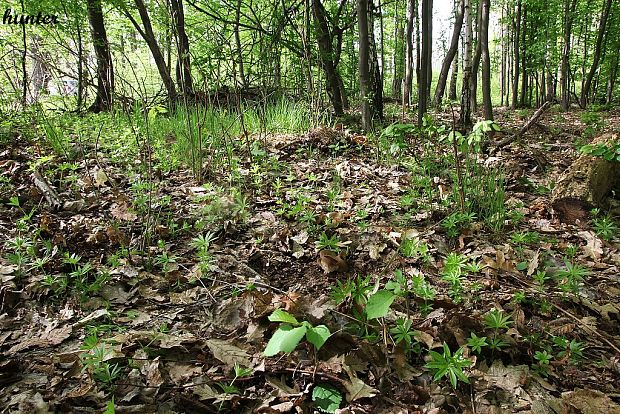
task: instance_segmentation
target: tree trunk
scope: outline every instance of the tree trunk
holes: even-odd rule
[[[479,41],[482,46],[482,82],[483,102],[485,117],[488,120],[493,120],[493,114],[491,96],[491,78],[490,57],[488,41],[489,16],[490,8],[490,0],[482,0],[482,11],[480,33],[480,37]]]
[[[450,81],[448,97],[451,101],[455,101],[457,98],[456,89],[457,91],[457,84],[459,68],[458,47],[454,57],[452,66],[451,77]]]
[[[239,76],[241,83],[242,88],[246,89],[248,85],[245,75],[243,57],[241,41],[240,36],[240,22],[241,4],[241,0],[237,0],[236,4],[235,13],[235,19],[234,34],[236,46],[237,60],[237,64],[239,72]]]
[[[114,80],[112,60],[103,17],[101,0],[87,0],[87,11],[97,64],[97,88],[96,99],[88,110],[94,112],[106,111],[112,109],[113,100]]]
[[[432,15],[432,0],[422,0],[422,44],[421,65],[420,76],[418,80],[418,126],[422,126],[423,115],[427,112],[428,94],[428,85],[430,81],[428,68],[431,62],[432,38],[432,29],[431,25]]]
[[[514,38],[513,47],[513,59],[514,67],[512,75],[513,77],[511,109],[516,109],[518,100],[518,91],[519,75],[520,71],[519,66],[520,62],[520,58],[519,54],[520,50],[520,40],[521,18],[521,6],[522,8],[521,0],[518,0],[517,6],[517,10],[516,15],[513,21],[513,34]]]
[[[177,84],[182,94],[186,96],[193,96],[193,85],[190,66],[190,56],[189,41],[185,29],[185,22],[183,4],[183,0],[170,0],[171,13],[177,38]]]
[[[395,100],[400,101],[402,97],[402,87],[404,67],[403,63],[402,63],[405,57],[403,52],[404,38],[404,27],[401,25],[398,7],[399,3],[398,0],[395,5],[394,28],[395,26],[394,37],[393,70],[392,87],[392,96]]]
[[[372,126],[371,101],[372,97],[369,95],[371,78],[370,80],[369,63],[370,53],[368,25],[368,0],[357,0],[358,29],[359,37],[359,79],[362,120],[362,128],[367,131],[370,131]]]
[[[411,95],[413,78],[414,64],[414,49],[413,34],[415,9],[414,4],[415,0],[408,0],[407,3],[408,8],[407,15],[407,23],[405,36],[406,46],[405,78],[403,96],[403,100],[406,106],[411,104]]]
[[[465,45],[463,55],[463,60],[464,64],[463,71],[463,80],[461,96],[461,109],[459,123],[464,127],[468,127],[472,124],[471,117],[471,106],[470,85],[470,80],[472,69],[472,58],[471,54],[472,42],[472,26],[471,5],[471,0],[464,0],[464,13],[465,35]]]
[[[312,0],[313,15],[315,20],[317,41],[319,49],[319,58],[325,74],[328,90],[328,94],[336,116],[341,116],[344,114],[340,83],[335,64],[334,63],[334,53],[332,43],[332,37],[329,28],[326,15],[326,11],[320,0]]]
[[[520,51],[521,59],[521,90],[520,105],[525,108],[526,105],[526,99],[528,90],[527,75],[527,56],[526,52],[527,48],[526,36],[527,30],[527,9],[525,5],[522,8],[522,18],[521,37],[522,35],[521,44],[522,50]]]
[[[159,73],[168,94],[168,99],[171,104],[175,103],[177,99],[177,92],[173,81],[160,48],[155,37],[147,9],[143,0],[133,0],[138,10],[143,25],[143,29],[134,18],[129,11],[125,10],[125,14],[130,20],[147,44],[154,60]]]
[[[458,50],[459,42],[463,21],[464,0],[458,0],[457,10],[455,10],[456,15],[450,46],[443,61],[433,101],[433,104],[436,108],[440,106],[442,101],[445,89],[450,68]]]
[[[474,113],[477,109],[477,85],[479,68],[481,59],[482,49],[480,39],[481,16],[482,12],[482,3],[480,0],[476,13],[476,23],[477,37],[476,46],[472,63],[472,69],[469,81],[471,108]]]
[[[561,88],[561,107],[564,111],[568,110],[570,103],[569,76],[569,64],[573,15],[575,11],[577,0],[564,0],[564,18],[563,41],[563,51],[561,61],[560,88]]]
[[[612,103],[613,97],[613,91],[615,86],[615,82],[618,74],[619,59],[618,55],[618,51],[616,49],[615,55],[613,60],[612,60],[610,73],[607,81],[606,96],[606,104],[609,105]]]
[[[600,61],[603,39],[606,29],[606,25],[609,15],[612,3],[612,0],[607,0],[604,6],[601,16],[597,37],[592,65],[588,74],[583,88],[581,92],[581,106],[584,107],[588,104],[588,97],[594,76],[597,70]]]
[[[370,89],[372,97],[371,114],[372,119],[378,118],[383,122],[383,78],[381,66],[378,57],[378,49],[376,40],[374,36],[374,30],[369,30],[368,37],[370,51],[369,70],[371,77]],[[374,28],[374,18],[375,14],[374,9],[374,1],[371,0],[369,4],[368,19],[368,28]]]

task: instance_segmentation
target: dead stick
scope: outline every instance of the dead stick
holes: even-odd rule
[[[547,101],[538,109],[520,130],[515,134],[511,136],[507,137],[495,144],[495,150],[507,145],[519,138],[533,126],[536,122],[552,105],[552,101]]]

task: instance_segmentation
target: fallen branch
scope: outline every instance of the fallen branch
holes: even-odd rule
[[[495,151],[511,143],[519,138],[529,130],[537,121],[553,104],[551,101],[547,101],[538,109],[520,130],[516,134],[507,137],[500,141],[495,144]]]
[[[56,193],[51,187],[46,180],[38,171],[34,171],[33,176],[34,184],[38,190],[42,193],[52,210],[57,210],[63,205],[59,197]]]

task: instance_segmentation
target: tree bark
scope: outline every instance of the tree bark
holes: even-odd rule
[[[193,96],[194,95],[190,64],[190,54],[189,41],[185,29],[185,20],[182,0],[170,0],[171,13],[177,38],[177,84],[181,93],[188,97]]]
[[[383,74],[378,57],[378,49],[376,40],[374,34],[374,30],[369,30],[368,39],[370,49],[369,70],[371,77],[370,90],[372,98],[371,113],[372,118],[378,118],[383,122]],[[374,9],[374,0],[370,0],[369,4],[368,19],[368,28],[375,28],[374,21],[375,12]]]
[[[489,18],[490,8],[490,0],[482,0],[482,11],[480,33],[480,39],[479,39],[482,49],[482,82],[483,102],[485,117],[488,120],[493,120],[493,114],[491,96],[491,78],[490,57],[488,41]]]
[[[463,79],[461,95],[461,109],[459,123],[464,127],[468,127],[472,124],[471,117],[471,111],[470,80],[472,69],[472,55],[471,57],[472,39],[473,35],[472,30],[471,0],[464,0],[464,13],[465,35],[465,45],[463,55],[463,60],[464,64],[463,71]]]
[[[330,33],[326,15],[326,11],[320,0],[312,0],[313,15],[315,20],[317,40],[319,51],[319,56],[326,78],[328,90],[328,94],[336,116],[341,116],[344,114],[343,103],[339,78],[334,61],[334,53],[332,43],[332,36]]]
[[[415,10],[414,4],[415,0],[408,0],[407,3],[408,8],[407,15],[407,22],[405,35],[406,47],[405,76],[403,95],[403,100],[406,106],[411,104],[411,97],[413,77],[414,67],[414,49],[413,34]]]
[[[518,0],[517,6],[517,10],[516,15],[513,21],[513,33],[514,38],[513,47],[513,59],[514,67],[512,75],[512,92],[511,109],[516,109],[518,100],[518,88],[520,69],[519,67],[520,63],[520,40],[521,18],[521,6],[522,8],[521,0]]]
[[[450,46],[443,61],[433,101],[433,105],[436,107],[440,107],[443,97],[450,68],[454,59],[457,54],[463,22],[464,0],[459,0],[457,7],[455,21]]]
[[[405,57],[403,52],[404,36],[404,28],[399,21],[398,10],[398,4],[397,2],[396,7],[394,26],[395,26],[394,39],[395,44],[393,58],[393,67],[392,90],[392,97],[398,101],[400,101],[402,97],[403,70],[404,68],[403,61]]]
[[[452,66],[448,97],[451,101],[455,101],[457,98],[456,90],[457,92],[457,84],[459,68],[459,53],[457,48],[454,58]]]
[[[177,92],[173,81],[160,48],[155,37],[149,15],[147,9],[143,0],[133,0],[138,10],[142,23],[143,27],[136,21],[128,10],[124,10],[125,15],[128,17],[138,32],[145,41],[150,50],[163,83],[168,95],[168,99],[171,104],[175,103],[177,99]]]
[[[418,80],[418,126],[422,126],[423,115],[427,112],[428,94],[428,88],[430,81],[428,68],[431,62],[432,38],[432,29],[431,25],[432,15],[432,0],[422,0],[422,44],[421,65],[420,76]]]
[[[234,34],[236,46],[237,60],[237,64],[239,72],[239,76],[241,83],[242,88],[246,89],[248,85],[247,80],[245,74],[243,57],[241,41],[240,36],[240,22],[241,4],[241,0],[237,0],[236,4],[235,13],[235,19]]]
[[[370,81],[369,62],[370,54],[368,20],[368,0],[357,0],[358,29],[359,37],[359,81],[362,117],[362,128],[367,131],[370,131],[372,126],[371,101],[372,97],[369,96],[370,88]]]
[[[564,111],[568,110],[570,103],[569,76],[569,64],[573,15],[575,11],[577,0],[564,0],[564,18],[563,41],[563,51],[561,61],[560,88],[561,88],[561,107]]]
[[[583,88],[581,92],[581,106],[584,107],[588,104],[590,90],[594,76],[598,68],[600,60],[603,40],[606,30],[606,26],[612,4],[612,0],[607,0],[605,4],[601,15],[593,59],[593,61],[588,74]]]
[[[88,111],[97,112],[111,110],[113,103],[114,77],[112,59],[109,47],[103,16],[101,0],[87,0],[87,11],[89,22],[91,29],[91,33],[97,64],[97,90],[95,100]]]
[[[469,86],[470,90],[471,109],[474,113],[477,109],[477,87],[478,75],[480,64],[482,52],[480,37],[481,18],[482,10],[482,3],[480,0],[476,13],[476,23],[477,37],[476,46],[472,63],[472,68],[470,78]]]

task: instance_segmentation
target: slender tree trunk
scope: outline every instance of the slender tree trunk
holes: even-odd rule
[[[91,33],[97,64],[97,90],[96,99],[90,107],[89,111],[97,112],[111,110],[113,102],[114,78],[112,60],[103,17],[101,0],[87,0],[87,13],[91,29]]]
[[[513,75],[512,96],[511,109],[516,109],[518,100],[518,87],[520,70],[519,66],[520,62],[520,58],[519,54],[520,50],[520,40],[521,18],[521,9],[522,5],[521,0],[518,0],[517,5],[517,10],[515,18],[513,21],[513,33],[514,38],[513,47],[513,59],[514,67],[512,77]]]
[[[432,13],[432,0],[422,0],[422,45],[421,64],[420,77],[418,80],[418,96],[419,100],[418,105],[418,126],[422,126],[423,115],[427,112],[428,94],[428,84],[430,81],[428,68],[431,60],[432,38],[432,29],[431,25]]]
[[[340,81],[334,61],[334,55],[332,39],[330,32],[326,15],[326,11],[320,0],[312,0],[313,15],[315,22],[317,41],[319,49],[319,58],[324,71],[327,83],[328,94],[336,116],[342,116],[344,113],[342,97],[341,80]]]
[[[190,64],[190,54],[189,41],[185,29],[185,20],[182,0],[170,0],[171,12],[177,38],[177,69],[177,84],[182,94],[186,96],[193,96],[193,85]]]
[[[524,5],[522,8],[521,47],[520,55],[521,57],[521,78],[520,105],[524,108],[526,105],[526,99],[528,91],[528,87],[527,60],[527,44],[526,39],[527,27],[527,7]]]
[[[504,25],[502,22],[504,21],[504,4],[501,7],[500,27],[501,49],[501,58],[500,81],[500,106],[504,107],[504,99],[506,91],[506,47]]]
[[[564,18],[563,41],[563,51],[561,61],[560,88],[561,88],[561,107],[564,111],[568,110],[570,104],[569,73],[569,64],[571,41],[571,36],[573,17],[576,8],[577,0],[564,0]]]
[[[22,48],[23,46],[21,63],[22,65],[22,90],[21,103],[23,108],[25,108],[27,104],[28,78],[27,70],[26,65],[27,52],[26,29],[26,24],[21,24],[22,34]],[[26,14],[25,13],[24,0],[21,0],[21,7],[22,15]]]
[[[433,103],[434,107],[439,107],[442,101],[450,68],[458,50],[460,36],[462,28],[463,20],[464,0],[458,0],[455,12],[455,21],[450,46],[443,61],[434,96]]]
[[[618,53],[617,51],[611,64],[611,68],[609,76],[607,81],[606,96],[606,104],[609,105],[612,103],[613,97],[613,92],[618,72],[620,62],[619,60]]]
[[[402,62],[405,57],[403,52],[404,36],[404,27],[399,23],[398,9],[397,7],[395,15],[395,43],[393,59],[393,69],[392,92],[392,97],[398,101],[400,101],[402,97],[402,92],[403,72],[404,66]],[[397,2],[396,7],[399,6]]]
[[[369,96],[371,79],[370,78],[369,63],[370,55],[368,17],[368,0],[357,0],[358,31],[359,35],[359,76],[362,122],[362,126],[366,131],[370,131],[372,127],[371,101],[372,97]]]
[[[472,69],[469,81],[470,94],[471,104],[471,108],[473,112],[477,111],[477,86],[478,76],[482,52],[480,37],[481,20],[482,10],[482,1],[480,1],[476,13],[476,25],[477,37],[476,46],[472,63]]]
[[[405,36],[406,46],[405,78],[403,94],[403,98],[405,105],[411,105],[411,94],[413,81],[414,61],[414,49],[413,36],[415,8],[414,9],[415,0],[407,0],[407,23]]]
[[[138,10],[142,23],[143,27],[135,20],[129,11],[125,10],[125,14],[130,20],[147,44],[150,50],[163,83],[168,95],[168,101],[173,104],[177,101],[177,92],[163,55],[155,37],[149,15],[145,4],[143,0],[134,0],[134,4]]]
[[[461,109],[459,122],[462,126],[467,127],[471,125],[471,107],[470,84],[470,79],[472,71],[472,57],[471,53],[473,36],[472,31],[471,0],[464,0],[464,13],[465,35],[465,45],[463,55],[463,60],[464,64],[463,71],[463,80],[461,96]]]
[[[241,4],[241,0],[237,0],[236,4],[235,13],[235,19],[234,34],[236,46],[237,58],[237,64],[239,72],[239,76],[241,83],[242,88],[246,89],[248,86],[247,80],[245,74],[242,48],[240,36],[240,22]]]
[[[482,82],[483,102],[485,117],[488,120],[493,120],[493,114],[491,96],[491,76],[490,57],[488,41],[489,18],[490,8],[490,0],[481,0],[482,4],[482,9],[480,33],[480,42],[482,49]]]
[[[371,81],[370,86],[372,98],[371,113],[371,118],[379,118],[382,122],[383,118],[383,76],[378,57],[378,49],[376,40],[374,34],[374,30],[369,30],[368,37],[370,51],[369,70],[371,77]],[[375,12],[374,7],[374,0],[370,0],[369,4],[368,19],[368,28],[375,28],[374,21]]]
[[[592,65],[591,66],[581,93],[581,106],[584,107],[588,104],[588,97],[594,76],[598,68],[601,55],[603,40],[606,30],[606,26],[610,11],[611,10],[612,0],[607,0],[604,5],[601,15],[593,59]]]
[[[448,97],[451,101],[455,101],[457,98],[457,93],[456,95],[459,67],[459,53],[457,48],[452,65],[451,76]]]

